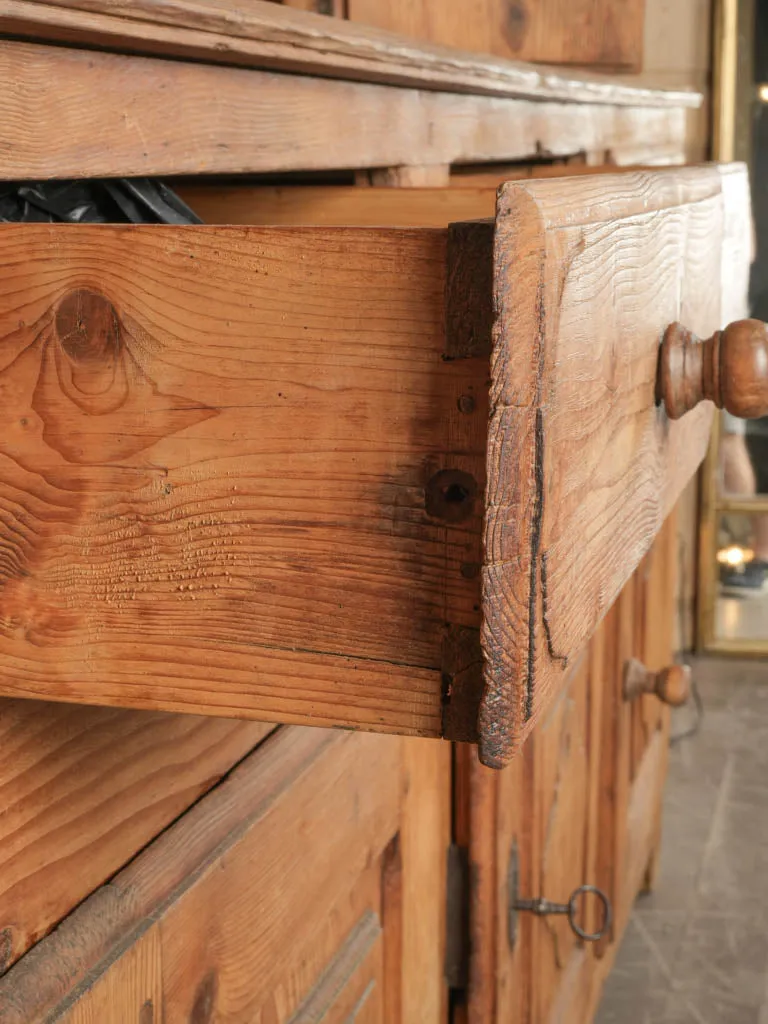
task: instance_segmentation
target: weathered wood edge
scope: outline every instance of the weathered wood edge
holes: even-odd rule
[[[540,528],[542,512],[543,434],[540,409],[544,350],[543,297],[547,230],[538,203],[524,187],[502,187],[498,195],[494,252],[493,307],[493,340],[487,456],[487,483],[484,530],[484,563],[482,571],[482,613],[483,692],[478,715],[479,756],[485,766],[500,768],[509,761],[519,741],[523,723],[530,717],[535,656]]]
[[[557,179],[559,204],[547,203],[553,181],[512,182],[501,186],[498,196],[494,248],[494,313],[482,591],[483,694],[478,715],[479,759],[489,767],[504,767],[527,734],[533,710],[533,685],[538,645],[550,643],[546,600],[547,580],[546,552],[540,549],[541,528],[545,505],[543,396],[545,392],[546,321],[544,305],[548,233],[564,226],[574,226],[573,203],[566,198],[583,199],[585,179]],[[673,172],[640,171],[600,177],[600,203],[585,207],[577,222],[584,225],[619,217],[626,218],[703,201],[722,194],[722,170],[716,166],[684,168]],[[728,173],[744,173],[737,165],[730,165]]]
[[[703,96],[693,91],[655,89],[592,73],[577,74],[419,42],[400,35],[340,19],[252,0],[245,7],[223,0],[203,0],[183,5],[173,0],[137,0],[129,5],[120,0],[0,0],[0,31],[19,36],[147,54],[157,54],[220,63],[448,91],[574,103],[694,108],[700,106]]]
[[[652,160],[680,161],[684,150],[685,109],[580,104],[428,91],[271,72],[0,40],[0,79],[4,116],[0,125],[0,179],[249,173],[484,162],[565,156],[584,151],[610,151],[617,165]]]
[[[60,1018],[101,975],[162,916],[163,911],[192,885],[213,860],[237,842],[261,815],[334,744],[347,742],[351,737],[333,730],[295,728],[279,730],[266,740],[121,872],[86,899],[49,936],[33,947],[0,981],[0,1023],[5,1024],[46,1024]]]
[[[567,176],[557,179],[528,179],[503,185],[502,190],[524,189],[539,206],[543,227],[548,231],[564,227],[583,226],[631,217],[707,200],[722,193],[722,175],[743,173],[744,165],[735,164],[723,166],[710,164],[669,169],[616,169],[616,173],[603,174],[589,181],[587,176]],[[595,202],[584,202],[585,189],[594,184]],[[557,189],[559,204],[548,203],[554,184]],[[578,219],[572,213],[574,201],[582,200]]]

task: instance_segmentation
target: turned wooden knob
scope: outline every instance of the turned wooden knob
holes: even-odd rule
[[[623,692],[625,700],[633,700],[642,694],[654,694],[666,704],[677,707],[686,703],[689,697],[691,684],[691,671],[689,666],[676,664],[668,666],[657,672],[648,669],[638,659],[630,659],[625,663]]]
[[[731,323],[725,330],[716,332],[708,339],[702,340],[679,323],[673,323],[666,330],[661,347],[656,388],[656,401],[664,404],[670,419],[678,419],[706,398],[738,418],[756,418],[768,415],[768,325],[759,320],[747,319]]]

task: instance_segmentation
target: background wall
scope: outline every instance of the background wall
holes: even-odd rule
[[[713,0],[646,0],[645,23],[644,27],[642,73],[630,77],[639,81],[663,87],[689,87],[704,92],[707,98],[701,110],[689,112],[687,146],[688,160],[694,162],[706,159],[709,154],[710,126],[710,107],[709,98],[711,87]]]
[[[637,81],[664,87],[689,87],[705,93],[705,102],[701,108],[688,114],[686,152],[688,162],[699,162],[710,158],[711,114],[713,0],[646,0],[642,73],[631,77]],[[676,647],[680,650],[690,650],[694,647],[698,544],[699,479],[694,478],[682,496],[678,513],[678,582],[676,636]]]

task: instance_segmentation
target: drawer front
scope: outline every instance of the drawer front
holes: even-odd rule
[[[734,205],[742,232],[750,209],[744,171],[703,168],[504,186],[499,194],[494,243],[494,327],[483,582],[483,642],[485,685],[479,720],[481,755],[488,764],[505,762],[558,692],[567,671],[645,552],[707,449],[713,406],[705,402],[674,423],[655,402],[660,340],[668,324],[678,320],[705,338],[722,326],[722,314],[745,289],[749,247],[729,242],[726,204]],[[737,255],[724,266],[724,247]]]

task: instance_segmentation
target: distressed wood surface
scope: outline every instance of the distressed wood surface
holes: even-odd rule
[[[719,171],[704,168],[507,185],[501,189],[496,221],[496,320],[492,375],[483,582],[485,693],[480,715],[481,754],[487,763],[500,765],[514,752],[555,696],[567,670],[637,564],[705,453],[713,411],[707,403],[674,424],[654,405],[659,338],[668,324],[678,319],[707,334],[721,325],[721,239],[723,235],[723,203]]]
[[[0,652],[7,662],[0,693],[29,696],[472,738],[480,687],[478,571],[487,458],[483,587],[485,688],[479,727],[483,759],[496,766],[509,757],[554,697],[565,672],[638,562],[701,456],[711,415],[704,407],[672,425],[654,404],[657,339],[674,318],[708,331],[720,321],[720,289],[721,173],[702,169],[535,182],[503,188],[496,223],[496,282],[490,283],[490,223],[467,229],[5,227],[0,232],[6,271],[0,305],[6,360],[0,381],[8,397],[0,477],[6,495],[6,580],[0,603]],[[498,316],[492,370],[490,433],[486,436],[488,315],[495,286]],[[406,208],[408,218],[441,223],[449,188]],[[363,189],[369,205],[347,207],[350,221],[410,190]],[[489,197],[480,189],[459,201],[482,212]],[[312,202],[304,191],[298,215],[312,217]],[[471,261],[458,258],[474,237]]]
[[[3,439],[0,445],[1,536],[0,653],[4,666],[0,693],[57,699],[441,735],[441,660],[446,626],[479,626],[477,574],[460,568],[478,562],[486,423],[483,392],[487,360],[445,360],[444,311],[446,232],[428,230],[5,226],[0,227]],[[458,407],[468,385],[478,395],[474,416]]]
[[[71,1024],[102,1023],[104,1006],[119,1007],[117,1021],[254,1021],[292,1022],[417,1020],[437,1024],[442,1018],[440,1004],[424,1002],[425,972],[432,987],[440,984],[431,965],[417,956],[421,944],[408,935],[407,914],[426,914],[425,923],[439,912],[445,894],[430,886],[437,856],[420,857],[399,834],[412,812],[406,808],[415,787],[424,794],[419,804],[429,819],[449,794],[449,773],[421,773],[415,748],[406,772],[402,755],[408,740],[286,728],[277,733],[104,887],[98,890],[0,982],[0,1020],[5,1024],[33,1024],[54,1018]],[[421,974],[421,994],[413,989],[414,974]]]
[[[502,58],[554,64],[569,64],[627,70],[640,70],[642,62],[644,0],[478,0],[451,0],[441,3],[430,0],[348,0],[348,18],[429,42],[492,54]]]
[[[267,734],[271,727],[257,723],[57,705],[30,701],[1,701],[0,706],[0,964],[1,973],[52,929],[69,911],[124,864],[225,774]]]
[[[288,9],[258,0],[198,0],[193,4],[162,0],[138,0],[128,6],[120,0],[0,0],[0,29],[9,34],[103,48],[231,64],[374,81],[423,89],[480,93],[532,99],[642,106],[699,107],[703,97],[693,91],[652,89],[586,72],[568,72],[417,42],[411,38],[306,11]],[[461,45],[471,46],[471,29],[482,21],[476,17],[469,25],[463,19]],[[563,0],[546,0],[552,7]],[[580,11],[588,0],[578,0]],[[543,29],[551,43],[553,33]]]
[[[592,1020],[647,867],[653,864],[659,836],[659,816],[666,765],[669,711],[660,702],[627,704],[622,697],[622,667],[627,657],[644,657],[651,665],[671,661],[674,559],[669,558],[675,539],[674,520],[669,518],[642,565],[634,573],[575,664],[557,700],[514,760],[500,772],[482,766],[473,748],[459,745],[456,766],[455,814],[457,842],[467,846],[473,897],[470,907],[470,978],[460,1024],[514,1021],[527,1024],[580,1024]],[[580,884],[596,884],[606,892],[614,909],[614,927],[605,939],[595,944],[577,942],[563,917],[517,914],[517,941],[509,943],[510,854],[514,847],[518,855],[518,895],[564,901]],[[596,928],[600,911],[594,900],[584,906],[586,927]]]
[[[545,152],[560,157],[586,150],[611,150],[619,164],[649,159],[648,147],[672,160],[683,153],[685,110],[682,106],[614,106],[598,102],[586,104],[451,94],[284,74],[4,41],[0,43],[0,84],[4,100],[4,116],[0,125],[0,178],[7,179],[206,174],[391,167],[527,159]]]

